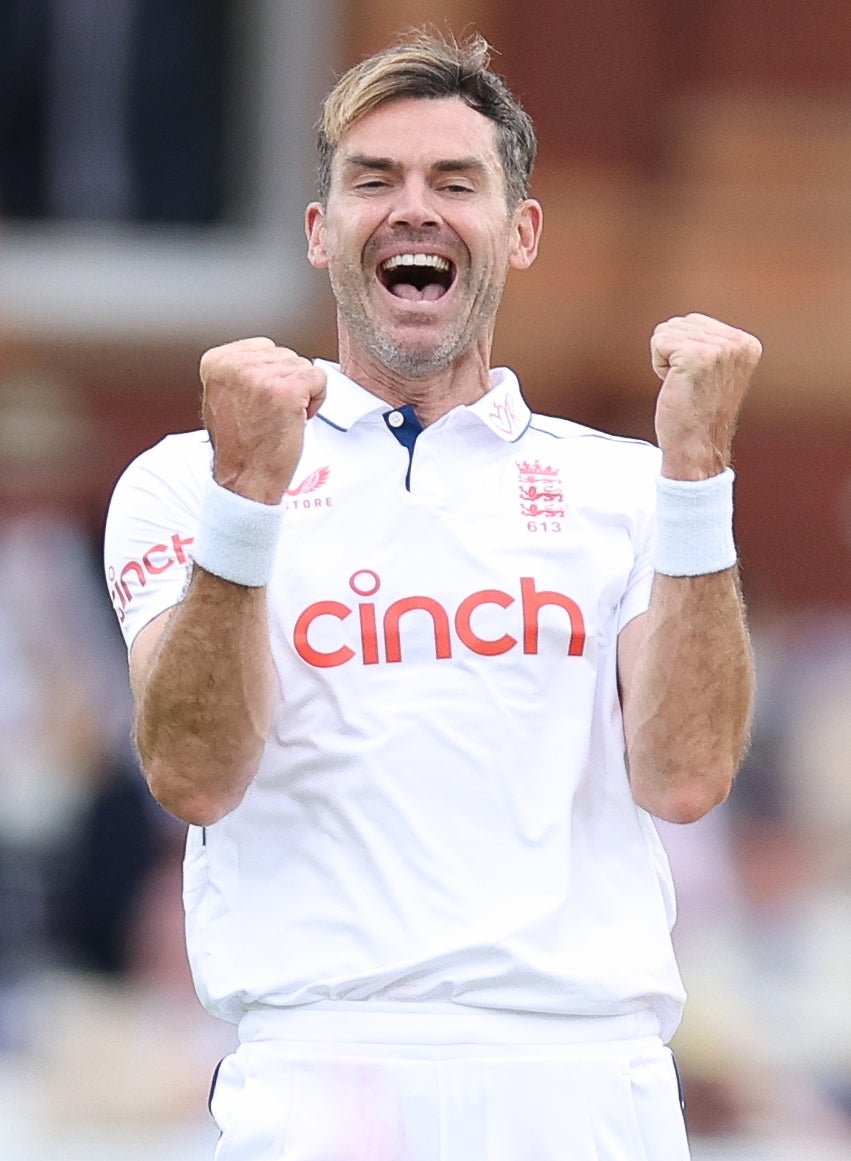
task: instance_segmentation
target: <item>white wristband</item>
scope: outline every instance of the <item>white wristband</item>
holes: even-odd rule
[[[733,485],[736,474],[728,467],[718,475],[700,481],[684,481],[657,477],[656,539],[653,564],[656,571],[671,576],[695,576],[723,571],[736,564],[737,554],[733,533]]]
[[[198,526],[190,554],[196,563],[212,574],[236,584],[251,587],[263,587],[271,580],[284,509],[283,504],[271,505],[249,499],[219,485],[211,478],[208,482],[202,499]]]

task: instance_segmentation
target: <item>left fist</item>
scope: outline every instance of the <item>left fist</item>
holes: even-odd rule
[[[657,401],[655,422],[657,441],[663,453],[662,474],[672,478],[695,480],[718,474],[729,464],[733,437],[746,391],[762,353],[762,346],[754,336],[703,314],[691,313],[685,316],[672,318],[656,326],[651,341],[652,365],[662,384]]]

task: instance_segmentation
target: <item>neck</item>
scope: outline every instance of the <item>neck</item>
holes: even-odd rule
[[[392,407],[400,407],[410,403],[424,428],[456,407],[472,404],[490,390],[490,341],[483,341],[468,350],[446,367],[421,376],[408,376],[386,366],[369,353],[345,342],[341,335],[339,346],[339,363],[343,373]]]

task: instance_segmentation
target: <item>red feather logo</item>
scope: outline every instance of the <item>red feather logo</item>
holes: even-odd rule
[[[286,495],[290,496],[294,496],[314,491],[324,486],[327,482],[330,476],[330,467],[324,465],[311,473],[295,487],[286,491]]]

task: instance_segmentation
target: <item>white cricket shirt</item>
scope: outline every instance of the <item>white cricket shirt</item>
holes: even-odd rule
[[[649,557],[659,451],[647,443],[608,436],[570,422],[531,414],[511,371],[494,370],[489,394],[420,431],[410,408],[395,411],[327,364],[327,401],[307,426],[303,457],[289,492],[276,572],[268,591],[279,697],[259,772],[238,809],[206,830],[190,827],[185,866],[188,951],[199,996],[211,1012],[234,1021],[254,1005],[289,1006],[324,1000],[440,1001],[483,1008],[582,1015],[614,1015],[652,1008],[667,1039],[678,1023],[684,995],[669,940],[675,905],[668,866],[653,823],[630,797],[616,677],[616,636],[648,604],[652,572]],[[108,586],[129,644],[143,624],[181,599],[203,483],[210,473],[211,449],[205,432],[169,436],[132,463],[116,486],[107,523],[105,550]]]

